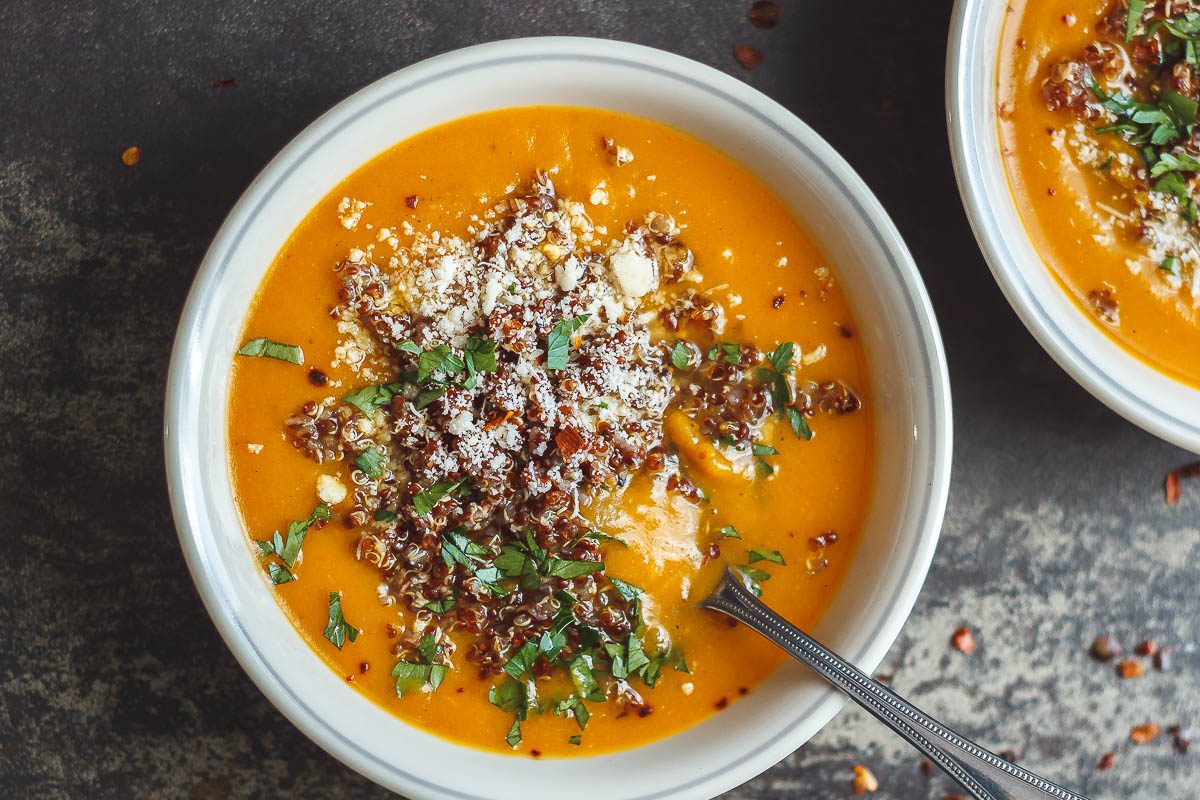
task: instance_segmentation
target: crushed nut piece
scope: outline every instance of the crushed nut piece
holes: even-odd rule
[[[634,159],[634,154],[629,148],[616,144],[613,139],[606,137],[602,137],[602,144],[608,156],[611,163],[619,167],[631,163]]]
[[[140,162],[141,150],[140,146],[131,146],[124,149],[121,155],[121,159],[124,165],[131,167],[136,165]]]
[[[1110,770],[1114,767],[1116,762],[1115,755],[1113,752],[1106,752],[1101,756],[1095,768],[1100,771],[1106,771]]]
[[[1193,731],[1191,726],[1173,726],[1167,730],[1172,738],[1176,752],[1181,755],[1185,755],[1189,753],[1193,736]]]
[[[1152,656],[1158,652],[1158,647],[1153,639],[1147,639],[1139,644],[1135,649],[1136,654],[1145,657]]]
[[[1096,637],[1089,651],[1091,656],[1098,661],[1107,662],[1111,661],[1121,654],[1122,650],[1121,646],[1117,640],[1110,636],[1105,635]]]

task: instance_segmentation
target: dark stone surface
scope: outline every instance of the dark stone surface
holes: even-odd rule
[[[1162,474],[1189,457],[1118,419],[1061,373],[1024,330],[989,277],[958,203],[944,132],[942,76],[948,2],[787,3],[780,27],[761,32],[744,21],[749,2],[362,2],[128,2],[99,8],[86,3],[8,0],[0,5],[0,343],[0,518],[0,793],[7,797],[382,797],[386,793],[337,764],[295,730],[260,696],[223,646],[197,598],[176,543],[164,486],[160,432],[164,377],[177,314],[204,249],[239,193],[279,147],[331,104],[389,71],[459,46],[497,38],[550,33],[606,36],[669,48],[732,73],[780,100],[838,147],[888,206],[922,269],[943,327],[955,392],[955,477],[942,545],[916,611],[881,671],[894,674],[897,689],[989,746],[1022,750],[1024,763],[1098,798],[1191,798],[1200,793],[1200,754],[1177,756],[1165,738],[1137,748],[1126,741],[1131,724],[1200,721],[1200,657],[1193,652],[1200,598],[1196,588],[1198,486],[1174,509],[1161,502]],[[924,779],[914,755],[870,720],[848,710],[787,761],[729,795],[742,800],[848,796],[852,764],[868,763],[881,780],[880,797],[939,798],[953,790],[942,778]],[[1131,646],[1146,635],[1178,647],[1173,673],[1124,682],[1085,655],[1092,636],[1109,630]],[[980,645],[969,658],[948,648],[949,634],[966,621],[976,629]],[[748,74],[729,55],[734,41],[757,45],[767,60]],[[142,164],[124,168],[118,155],[130,143],[143,147]],[[1095,762],[1108,749],[1118,753],[1114,771],[1096,772]],[[236,87],[210,88],[230,76]]]

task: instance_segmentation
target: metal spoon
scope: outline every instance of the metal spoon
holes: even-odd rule
[[[951,777],[975,800],[1087,800],[1081,796],[1062,788],[982,748],[939,723],[786,621],[755,597],[732,571],[727,569],[719,585],[712,594],[700,603],[700,607],[721,612],[747,625],[817,673],[914,746]]]

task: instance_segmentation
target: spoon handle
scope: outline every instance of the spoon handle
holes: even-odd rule
[[[1060,787],[982,748],[939,723],[880,683],[874,680],[778,615],[753,595],[732,571],[727,570],[718,589],[701,603],[701,607],[722,612],[748,626],[783,649],[836,687],[923,753],[965,789],[974,800],[1087,800],[1081,796]]]

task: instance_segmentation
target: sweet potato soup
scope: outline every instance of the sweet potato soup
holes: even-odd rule
[[[809,627],[818,620],[852,562],[870,486],[872,435],[864,357],[835,273],[773,193],[731,160],[688,135],[643,119],[595,110],[543,107],[507,110],[466,118],[423,133],[372,159],[318,204],[289,239],[266,276],[246,321],[230,389],[229,447],[233,483],[255,557],[289,617],[333,671],[374,701],[414,725],[476,747],[542,757],[620,750],[676,732],[738,701],[777,666],[781,656],[751,632],[696,606],[727,566],[789,618]]]
[[[1034,244],[1071,296],[1112,338],[1141,359],[1179,380],[1200,386],[1200,234],[1196,201],[1200,163],[1200,133],[1196,129],[1200,79],[1200,14],[1195,3],[1178,0],[1014,0],[1004,34],[999,71],[1000,137],[1014,194]]]

